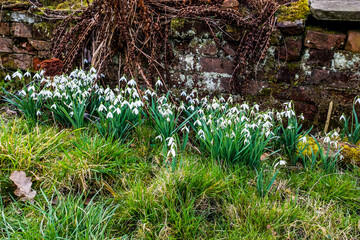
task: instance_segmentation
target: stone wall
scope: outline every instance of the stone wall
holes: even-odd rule
[[[29,12],[31,5],[27,3],[23,3],[19,3],[7,4],[3,4],[1,9],[0,24],[0,65],[3,71],[15,70],[19,69],[24,70],[33,69],[37,69],[38,65],[41,61],[50,57],[50,53],[52,33],[54,24],[39,15],[35,15]]]
[[[278,107],[284,102],[292,100],[295,104],[297,111],[304,113],[305,117],[313,123],[325,122],[329,102],[334,101],[334,111],[333,118],[338,118],[341,113],[350,111],[353,98],[360,94],[360,30],[360,25],[356,23],[350,23],[320,22],[310,17],[306,25],[304,20],[299,20],[292,22],[278,22],[265,60],[258,65],[256,78],[250,80],[250,84],[247,95],[240,97],[245,100],[256,101],[268,106]],[[219,36],[221,40],[221,46],[217,46],[206,26],[199,22],[179,19],[172,26],[172,42],[177,62],[171,72],[172,85],[174,89],[185,88],[189,90],[196,88],[211,94],[229,94],[229,83],[233,69],[233,60],[237,44],[237,39],[230,39],[225,36]],[[228,28],[233,33],[234,29]]]
[[[306,118],[314,124],[324,122],[330,101],[334,101],[334,111],[333,118],[337,118],[344,112],[349,113],[353,98],[360,94],[360,30],[360,23],[351,23],[323,22],[315,20],[310,17],[307,21],[299,20],[292,22],[278,22],[265,60],[259,63],[256,77],[250,80],[250,84],[247,95],[237,97],[241,99],[255,102],[272,107],[279,107],[283,102],[293,100],[298,112],[303,112]],[[233,60],[241,34],[241,30],[229,26],[225,32],[215,33],[220,41],[220,46],[216,44],[207,26],[199,21],[175,19],[171,23],[171,35],[170,39],[175,56],[170,72],[172,81],[166,84],[175,91],[185,89],[190,90],[197,89],[203,94],[229,94],[229,82],[234,69]],[[5,71],[20,69],[24,70],[35,69],[40,62],[49,57],[53,24],[40,16],[31,14],[27,4],[12,6],[2,6],[0,25],[0,64]],[[114,74],[118,71],[115,59],[114,61]],[[231,33],[236,38],[231,38],[227,33]]]

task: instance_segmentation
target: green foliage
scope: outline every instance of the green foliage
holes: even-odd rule
[[[358,102],[360,105],[360,99],[358,96],[354,101],[352,110],[352,114],[351,117],[345,117],[344,115],[339,119],[344,121],[343,126],[343,130],[341,135],[342,141],[346,136],[348,140],[348,141],[353,144],[357,144],[359,142],[360,138],[360,124],[357,113],[355,107],[355,106]]]

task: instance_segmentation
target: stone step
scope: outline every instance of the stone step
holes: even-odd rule
[[[312,14],[316,19],[321,20],[347,21],[360,21],[360,0],[309,0],[310,9]]]

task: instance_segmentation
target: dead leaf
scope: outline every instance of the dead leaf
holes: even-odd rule
[[[265,153],[261,155],[260,160],[262,161],[266,160],[269,156],[271,154],[267,153]]]
[[[26,173],[23,171],[15,171],[9,176],[10,180],[12,180],[17,187],[17,188],[14,192],[15,195],[19,197],[21,197],[22,200],[28,200],[31,202],[33,202],[33,200],[36,195],[36,191],[32,190],[31,189],[32,184],[31,179],[31,177],[26,177]]]

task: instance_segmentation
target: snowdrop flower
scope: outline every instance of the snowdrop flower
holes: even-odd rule
[[[346,118],[344,114],[340,117],[340,122],[341,120],[346,121]]]
[[[181,129],[182,133],[184,131],[189,132],[189,130],[187,126],[185,126]]]
[[[171,145],[170,151],[168,152],[167,156],[168,158],[171,154],[173,158],[174,157],[176,156],[175,148],[175,145],[173,145],[175,144]]]
[[[40,116],[41,114],[42,113],[38,110],[36,113],[37,116]]]
[[[71,118],[74,114],[74,113],[72,110],[69,114]]]
[[[326,136],[324,139],[324,143],[329,143],[331,141],[330,137]]]
[[[134,79],[131,79],[128,83],[129,86],[136,86],[136,83]]]
[[[181,96],[187,96],[187,95],[183,90],[181,93]]]
[[[169,137],[165,140],[168,141],[168,146],[172,145],[175,141],[176,140],[172,137]]]
[[[101,104],[98,109],[98,111],[100,111],[101,112],[105,110],[106,112],[107,108],[102,104]]]
[[[355,102],[355,104],[358,103],[360,104],[360,98],[358,97]]]
[[[12,76],[8,75],[5,77],[5,81],[11,81],[11,77]]]
[[[53,109],[56,109],[56,104],[54,104],[49,108]]]
[[[96,73],[98,71],[93,67],[90,69],[90,73]]]
[[[18,77],[20,79],[23,77],[21,73],[19,71],[15,72],[12,76],[12,78],[14,78]]]
[[[39,80],[41,77],[39,73],[36,73],[33,78]]]
[[[114,111],[115,114],[115,112],[119,115],[121,112],[120,108],[116,108]]]
[[[113,118],[113,116],[112,112],[109,111],[106,117],[107,118]]]
[[[247,139],[244,140],[244,145],[250,144],[250,141]]]
[[[249,110],[249,106],[248,105],[244,103],[244,104],[241,105],[240,108],[245,111]]]
[[[19,93],[19,95],[24,96],[26,96],[27,95],[25,91],[23,90],[22,89]]]
[[[302,120],[304,120],[304,116],[302,115],[301,115],[298,117]]]
[[[138,115],[139,114],[139,110],[136,108],[134,108],[132,112],[133,114]]]
[[[271,133],[271,131],[266,131],[265,134],[266,138],[267,136],[268,138]]]
[[[193,105],[190,105],[187,109],[191,111],[195,111],[193,110],[195,109]]]
[[[158,138],[162,143],[162,137],[163,136],[159,135],[155,138],[155,142]]]
[[[276,168],[279,164],[281,166],[285,166],[286,165],[286,161],[282,160],[281,160],[275,164],[274,168]]]
[[[255,104],[253,108],[258,112],[259,110],[259,105],[257,104]]]
[[[305,136],[301,137],[300,139],[298,139],[304,143],[308,142],[307,141],[307,137]]]
[[[205,139],[205,134],[203,130],[199,130],[198,133],[199,137],[203,139],[204,141]]]
[[[23,75],[26,77],[31,77],[31,75],[28,71]]]
[[[271,122],[267,121],[262,125],[266,128],[269,128],[274,125],[271,124]]]
[[[198,118],[194,123],[194,126],[198,125],[201,126],[202,125],[200,121],[199,120]]]
[[[218,100],[223,103],[224,101],[225,103],[225,99],[222,97]]]
[[[31,91],[35,91],[35,87],[33,86],[29,86],[28,89],[29,93]]]
[[[163,84],[159,79],[155,84],[156,87],[160,87],[164,85]]]

